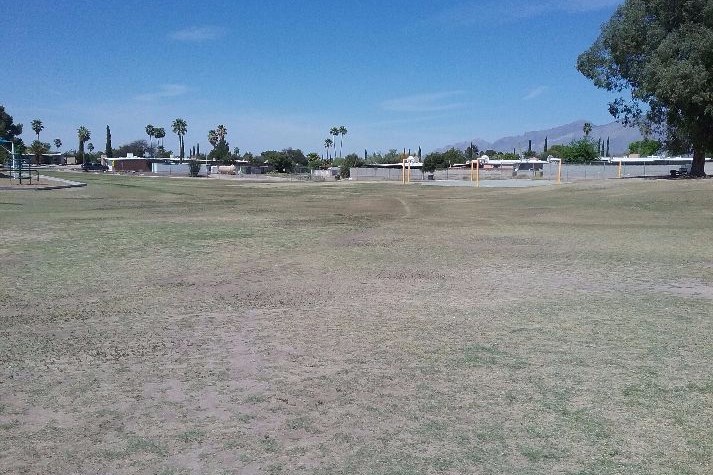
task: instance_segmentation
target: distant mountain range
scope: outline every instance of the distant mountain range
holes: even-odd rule
[[[528,150],[528,141],[532,139],[532,149],[537,152],[543,151],[546,136],[549,146],[557,144],[568,144],[572,141],[584,137],[583,126],[588,121],[582,120],[545,130],[525,132],[524,135],[505,137],[492,142],[476,138],[471,141],[465,141],[443,147],[438,151],[443,151],[453,148],[464,150],[472,143],[478,146],[479,150],[484,151],[489,149],[501,152],[512,152],[514,148],[518,153]],[[610,139],[610,155],[625,154],[628,150],[628,145],[632,142],[643,138],[638,128],[626,127],[616,122],[603,125],[594,126],[590,135],[595,141],[600,138],[604,141]]]

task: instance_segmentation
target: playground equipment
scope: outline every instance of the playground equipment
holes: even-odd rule
[[[35,174],[36,178],[36,182],[39,182],[39,172],[36,170],[32,170],[29,163],[25,164],[20,154],[16,153],[15,150],[14,142],[3,139],[0,139],[0,145],[11,154],[10,168],[6,169],[10,174],[11,179],[17,179],[21,185],[25,181],[32,185],[32,175]],[[5,144],[11,145],[9,150]]]

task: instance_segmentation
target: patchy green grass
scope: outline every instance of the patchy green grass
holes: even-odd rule
[[[140,178],[83,174],[87,188],[46,192],[0,192],[0,441],[0,473],[351,473],[708,474],[713,460],[713,253],[710,181],[613,181],[530,189],[471,189],[371,184],[252,184],[244,182]]]

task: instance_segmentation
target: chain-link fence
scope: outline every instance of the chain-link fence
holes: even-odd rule
[[[521,166],[485,167],[479,169],[478,174],[480,180],[517,179],[547,180],[556,181],[559,167],[557,162],[534,165],[525,163]],[[619,163],[571,164],[563,163],[561,170],[561,180],[565,182],[617,178],[619,174]],[[433,180],[440,181],[470,181],[473,173],[470,168],[453,168],[427,173],[413,167],[410,172],[410,182],[417,182]],[[622,178],[671,176],[671,170],[680,170],[681,164],[659,165],[622,163],[621,174]],[[350,168],[351,179],[355,181],[403,181],[404,172],[403,168]],[[713,174],[713,162],[707,162],[706,167],[706,174]],[[407,167],[405,174],[409,173]]]

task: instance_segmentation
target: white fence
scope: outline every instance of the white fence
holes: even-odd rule
[[[186,177],[190,176],[189,164],[185,163],[181,164],[174,164],[152,163],[152,173],[159,175],[166,176],[173,176]],[[206,174],[206,165],[202,163],[199,174],[205,176]]]

